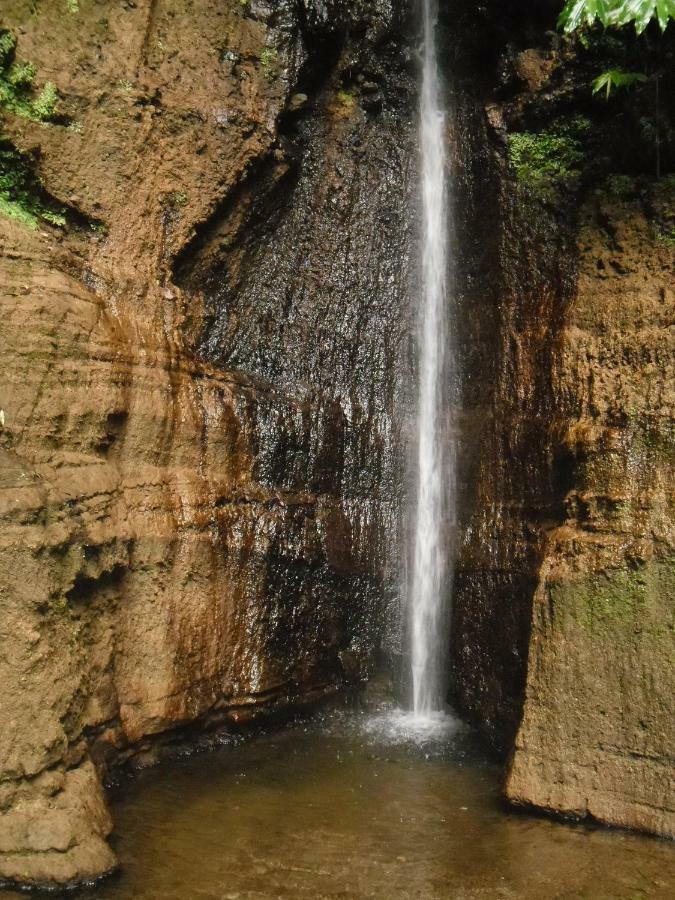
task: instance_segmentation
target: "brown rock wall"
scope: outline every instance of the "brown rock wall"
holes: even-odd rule
[[[672,174],[654,178],[653,145],[636,137],[637,115],[651,115],[645,98],[614,98],[611,104],[593,102],[588,73],[603,62],[572,43],[550,39],[533,48],[533,21],[523,23],[511,22],[509,49],[498,41],[493,78],[479,86],[462,80],[465,127],[459,144],[461,233],[468,239],[460,273],[464,374],[462,516],[453,613],[453,691],[459,707],[510,757],[505,794],[516,803],[666,835],[673,834],[673,582],[673,423],[674,347],[673,248],[667,237],[674,195]],[[572,135],[580,109],[588,119],[576,170],[549,184],[534,165],[518,170],[513,138],[524,133],[545,161],[556,128]],[[672,165],[672,146],[664,144],[664,165]],[[555,161],[566,165],[558,145]]]
[[[671,332],[675,309],[671,289],[674,265],[673,250],[657,240],[640,201],[618,201],[600,193],[585,206],[580,223],[578,291],[569,309],[554,360],[554,388],[559,407],[568,414],[562,436],[573,472],[562,524],[549,532],[535,596],[524,714],[507,783],[507,794],[514,800],[672,836],[675,832],[675,793],[673,784],[675,620],[673,566],[675,542],[673,417],[675,412],[675,346]]]
[[[14,2],[4,22],[18,37],[17,53],[60,88],[60,120],[47,126],[3,113],[3,131],[14,147],[29,154],[46,192],[67,210],[65,230],[0,219],[3,365],[0,459],[0,877],[31,883],[88,879],[114,867],[100,775],[124,760],[152,761],[159,743],[180,739],[193,723],[206,730],[314,699],[372,671],[382,649],[396,591],[406,414],[410,379],[411,186],[414,175],[414,88],[396,5],[232,2],[165,0],[87,5],[65,17],[62,2]],[[506,792],[517,802],[668,834],[673,832],[672,764],[673,346],[672,246],[658,237],[656,208],[667,208],[668,182],[647,179],[628,197],[572,190],[541,203],[519,191],[506,161],[509,129],[534,105],[538,128],[570,87],[570,54],[527,48],[511,64],[517,97],[495,96],[476,35],[452,26],[468,49],[453,97],[458,261],[459,344],[463,355],[460,541],[453,618],[454,693],[461,708],[505,750],[516,744]]]
[[[228,362],[228,334],[202,351],[206,315],[220,315],[217,283],[227,278],[230,248],[246,260],[252,236],[235,228],[245,193],[266,198],[266,170],[288,198],[274,220],[281,231],[291,215],[299,229],[314,229],[307,191],[292,193],[315,157],[330,160],[330,171],[313,175],[320,183],[342,168],[341,234],[330,248],[305,237],[300,264],[334,290],[345,273],[329,263],[335,253],[358,283],[366,275],[380,216],[392,205],[389,241],[403,244],[400,210],[407,193],[411,92],[406,60],[391,35],[391,18],[364,5],[356,18],[322,20],[318,32],[303,32],[299,3],[195,2],[187,15],[183,2],[160,2],[84,4],[78,13],[65,13],[62,3],[14,3],[4,23],[18,38],[17,54],[36,64],[36,82],[51,79],[60,89],[59,121],[48,126],[6,114],[2,128],[15,147],[31,156],[46,192],[66,208],[68,226],[61,231],[42,222],[37,230],[0,218],[3,373],[0,401],[6,420],[0,432],[0,710],[0,877],[30,884],[90,879],[116,865],[105,839],[111,828],[98,778],[122,760],[155,758],[152,739],[176,740],[193,722],[212,729],[267,710],[307,703],[370,671],[377,657],[399,507],[399,426],[394,417],[400,381],[387,391],[361,366],[357,394],[349,395],[349,359],[317,355],[314,342],[275,342],[285,372],[261,372],[246,358]],[[386,307],[390,324],[377,373],[401,371],[408,356],[402,343],[407,256],[399,253],[385,278],[367,286],[374,308]],[[363,182],[358,153],[377,155],[381,144],[397,155],[404,175],[386,193]],[[353,345],[371,328],[354,295],[321,311],[327,332],[336,335],[343,316],[352,323],[344,341]],[[274,278],[268,285],[268,315],[289,333],[289,303],[307,288]],[[382,86],[374,108],[365,110],[355,77],[367,62]],[[181,252],[213,237],[207,263],[184,278]],[[356,481],[367,455],[389,476],[373,486]],[[390,56],[390,77],[372,58],[371,31]],[[257,328],[255,307],[238,317],[244,335]],[[294,125],[306,105],[318,123],[316,130]],[[283,247],[253,251],[257,270]],[[308,95],[290,112],[285,105],[299,87]],[[351,253],[348,235],[358,232],[360,244]],[[221,224],[228,238],[218,246]]]

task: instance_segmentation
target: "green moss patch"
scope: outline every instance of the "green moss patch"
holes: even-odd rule
[[[338,90],[337,96],[338,102],[343,106],[347,108],[351,108],[355,105],[356,99],[354,93],[349,91],[345,89]]]
[[[625,640],[631,642],[641,637],[666,638],[672,641],[675,636],[675,620],[672,599],[675,594],[675,558],[671,557],[632,568],[615,568],[593,574],[583,581],[551,585],[551,591],[555,620],[563,624],[573,622],[600,638],[604,636],[610,641]]]
[[[584,139],[590,128],[590,122],[582,116],[567,120],[560,120],[548,129],[538,132],[523,131],[511,134],[508,139],[508,156],[518,181],[537,195],[545,199],[554,198],[558,189],[577,180],[581,175],[585,156]]]
[[[20,153],[8,143],[0,143],[0,214],[18,221],[32,230],[36,230],[41,220],[57,226],[66,225],[65,210],[48,197],[33,172],[30,158]]]
[[[29,62],[18,62],[15,57],[16,39],[12,33],[6,30],[0,30],[0,109],[39,122],[50,122],[55,120],[57,115],[58,94],[54,84],[48,81],[36,96],[33,85],[36,72],[35,66]]]
[[[260,65],[266,79],[271,82],[275,80],[279,75],[280,69],[278,51],[274,48],[265,48],[260,55]]]

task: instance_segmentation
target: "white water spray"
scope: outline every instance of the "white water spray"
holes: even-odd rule
[[[422,0],[423,30],[423,53],[420,122],[422,216],[422,271],[418,334],[419,387],[417,421],[416,494],[410,598],[413,711],[415,716],[426,717],[443,710],[445,687],[445,647],[447,643],[449,560],[446,550],[449,495],[452,485],[450,454],[445,450],[444,394],[448,390],[446,354],[451,355],[447,314],[448,274],[448,190],[446,172],[446,124],[436,46],[437,0]]]

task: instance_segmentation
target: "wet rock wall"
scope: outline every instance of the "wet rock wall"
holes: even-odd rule
[[[663,110],[654,106],[653,92],[602,100],[591,95],[590,80],[620,50],[633,65],[656,69],[649,48],[656,48],[663,85],[673,74],[670,39],[643,44],[595,34],[582,44],[555,36],[543,7],[532,11],[509,9],[501,23],[466,11],[459,48],[448,39],[450,62],[457,67],[461,126],[458,142],[458,220],[465,236],[459,284],[462,323],[464,445],[462,514],[453,615],[453,693],[457,704],[509,758],[506,795],[516,803],[668,835],[673,834],[673,653],[674,649],[672,575],[673,541],[673,248],[669,238],[673,196],[673,148]],[[471,78],[481,57],[483,76]],[[557,174],[544,169],[548,157]]]
[[[3,353],[1,479],[0,878],[31,884],[95,878],[116,865],[105,839],[111,826],[100,784],[110,768],[132,758],[138,765],[155,760],[158,745],[249,720],[259,710],[292,709],[366,677],[379,660],[384,616],[398,564],[390,552],[399,532],[403,427],[408,364],[409,195],[414,163],[414,75],[402,41],[401,12],[386,4],[158,2],[81,4],[65,13],[61,2],[13,3],[2,23],[16,38],[17,59],[35,65],[35,93],[47,80],[58,86],[58,116],[45,124],[3,110],[4,141],[22,158],[66,222],[60,228],[41,218],[34,227],[2,217]]]

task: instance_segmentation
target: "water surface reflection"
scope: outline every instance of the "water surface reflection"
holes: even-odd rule
[[[116,846],[124,871],[87,894],[96,900],[186,900],[193,898],[312,898],[428,898],[432,900],[451,898],[594,898],[672,898],[673,844],[623,832],[572,825],[510,812],[499,799],[500,768],[478,748],[471,734],[451,724],[442,735],[418,740],[385,719],[337,716],[263,735],[209,753],[179,760],[129,779],[113,792],[112,805],[118,832]]]

